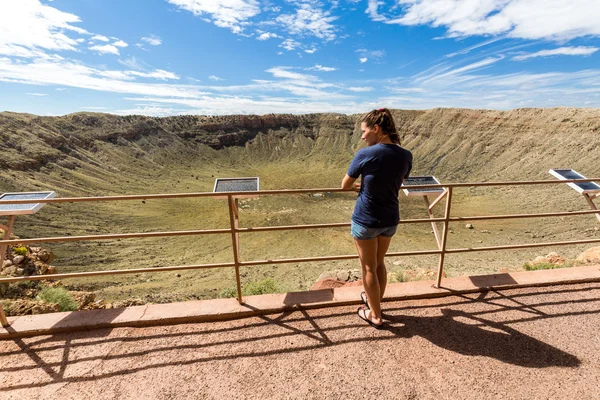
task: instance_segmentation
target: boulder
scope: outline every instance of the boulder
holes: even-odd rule
[[[12,262],[14,265],[18,265],[26,258],[22,255],[18,255],[13,258]]]
[[[12,260],[8,260],[8,259],[3,261],[3,264],[1,268],[2,269],[6,268],[12,265],[13,265],[13,264]]]
[[[315,284],[309,289],[312,290],[317,290],[335,288],[341,287],[346,285],[346,282],[331,278],[324,278],[326,279],[321,279],[316,281]]]
[[[46,249],[41,249],[37,254],[38,259],[43,262],[48,264],[55,260],[56,256],[55,254],[50,251]]]
[[[600,263],[600,246],[596,247],[594,247],[587,250],[579,255],[576,259],[578,261],[584,263],[588,263],[593,264]]]
[[[345,281],[345,282],[350,280],[350,275],[349,271],[345,270],[339,270],[341,271],[337,271],[336,276],[337,279],[341,281]]]
[[[545,256],[539,256],[537,257],[532,261],[527,264],[534,266],[534,265],[545,264],[564,265],[566,260],[556,252],[552,252]]]

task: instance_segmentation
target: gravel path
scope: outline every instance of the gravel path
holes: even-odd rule
[[[357,318],[355,306],[297,312],[225,322],[142,328],[125,328],[21,339],[0,342],[0,399],[272,399],[482,399],[600,399],[600,283],[492,292],[427,300],[385,303],[386,329],[379,332]]]

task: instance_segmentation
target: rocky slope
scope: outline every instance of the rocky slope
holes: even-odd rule
[[[247,152],[269,159],[277,152],[300,155],[333,155],[343,153],[351,154],[359,144],[360,132],[356,123],[357,116],[329,114],[244,116],[238,115],[217,117],[187,116],[159,118],[88,113],[80,113],[57,117],[43,117],[0,112],[0,170],[29,171],[55,165],[73,169],[86,164],[109,168],[110,162],[100,163],[102,157],[94,155],[102,148],[115,148],[132,157],[151,160],[163,164],[182,154],[215,154],[210,151],[241,146]],[[599,174],[600,166],[590,160],[600,143],[600,109],[555,108],[551,109],[518,109],[510,111],[455,109],[436,109],[424,111],[395,110],[394,114],[404,145],[415,153],[416,171],[423,173],[434,173],[448,179],[490,180],[503,179],[521,179],[545,176],[548,168],[575,168],[590,176]]]

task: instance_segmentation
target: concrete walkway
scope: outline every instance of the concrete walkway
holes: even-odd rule
[[[108,328],[0,341],[0,399],[216,399],[420,399],[478,400],[483,399],[600,399],[600,283],[590,283],[490,291],[428,299],[385,302],[383,330],[375,330],[357,317],[355,305],[283,312],[227,321],[166,326]]]
[[[154,304],[116,309],[82,311],[15,317],[8,317],[10,327],[0,328],[0,340],[22,337],[107,328],[167,325],[195,322],[204,322],[244,318],[260,315],[266,315],[295,310],[303,310],[346,305],[359,304],[362,287],[347,287],[341,288],[302,292],[254,296],[245,297],[241,305],[234,299],[221,299],[162,304]],[[600,265],[582,267],[476,276],[444,279],[442,283],[443,288],[437,289],[433,287],[433,281],[424,281],[389,284],[384,301],[392,301],[438,297],[502,289],[600,281]]]

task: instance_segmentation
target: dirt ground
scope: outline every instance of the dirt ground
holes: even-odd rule
[[[600,322],[600,282],[484,293],[426,300],[385,303],[386,329],[377,331],[358,319],[355,307],[342,307],[289,313],[224,322],[141,328],[126,328],[22,339],[0,342],[0,399],[174,399],[178,398],[209,399],[474,399],[600,399],[600,338],[596,332]]]

